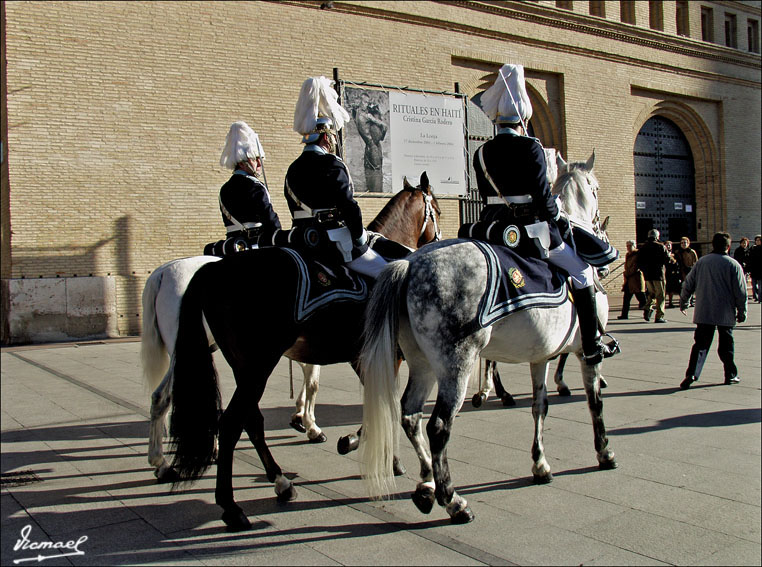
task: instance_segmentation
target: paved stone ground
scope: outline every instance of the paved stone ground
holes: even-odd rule
[[[247,438],[243,437],[236,454],[234,483],[238,500],[254,525],[253,531],[231,535],[224,531],[214,499],[214,469],[188,490],[174,494],[156,483],[146,460],[149,396],[142,385],[137,340],[2,348],[2,565],[38,564],[38,558],[67,550],[31,549],[30,543],[80,541],[78,555],[41,560],[44,565],[303,565],[375,564],[384,565],[556,564],[573,565],[760,565],[760,305],[751,303],[749,320],[736,329],[736,359],[743,382],[735,386],[722,386],[722,366],[712,351],[700,381],[688,391],[679,391],[695,327],[675,310],[667,311],[668,325],[656,325],[637,318],[611,322],[609,328],[620,340],[625,353],[605,363],[604,417],[620,468],[606,472],[597,470],[590,420],[577,363],[570,359],[565,379],[574,392],[570,399],[551,394],[544,441],[555,481],[542,487],[531,484],[531,390],[528,365],[500,365],[500,372],[519,405],[506,409],[493,397],[477,410],[470,405],[473,387],[456,423],[448,454],[455,488],[469,500],[477,520],[465,526],[451,526],[445,511],[437,506],[428,517],[420,514],[408,497],[416,484],[417,460],[404,438],[400,454],[409,474],[398,480],[396,499],[371,503],[364,496],[356,454],[339,457],[334,446],[339,436],[354,430],[361,418],[359,382],[346,364],[323,368],[317,412],[329,442],[315,446],[287,425],[294,404],[289,398],[288,363],[282,360],[270,380],[262,405],[274,458],[297,480],[297,501],[280,505]],[[224,399],[232,394],[232,376],[223,360],[217,357]],[[27,549],[14,549],[28,525]]]

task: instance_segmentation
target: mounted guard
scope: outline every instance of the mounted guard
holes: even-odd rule
[[[219,205],[227,235],[225,239],[207,245],[204,250],[205,255],[223,256],[235,252],[258,248],[258,242],[261,235],[265,234],[269,235],[281,228],[278,216],[273,208],[264,175],[264,165],[265,153],[257,134],[244,121],[237,121],[230,126],[220,160],[220,166],[233,171],[231,178],[220,188]]]
[[[596,307],[593,269],[590,264],[605,265],[617,258],[618,252],[589,231],[583,231],[585,244],[598,242],[600,246],[584,259],[576,252],[572,236],[572,224],[559,208],[548,181],[545,151],[538,139],[528,136],[527,124],[532,115],[532,107],[526,90],[523,66],[506,64],[499,71],[497,81],[481,96],[482,109],[497,127],[497,135],[478,149],[473,159],[478,188],[484,204],[478,223],[462,226],[458,236],[473,238],[508,247],[524,257],[541,258],[566,273],[571,281],[572,293],[578,316],[585,360],[588,365],[598,364],[604,356],[611,356],[617,351],[601,343]]]
[[[294,116],[294,130],[302,135],[303,152],[288,168],[285,183],[285,196],[293,219],[296,235],[291,234],[288,244],[332,265],[343,264],[353,271],[375,278],[388,262],[368,246],[368,234],[364,227],[361,210],[353,195],[353,185],[347,166],[338,156],[338,133],[349,119],[349,113],[338,103],[338,95],[327,77],[320,76],[307,79],[302,85]],[[272,243],[279,244],[277,236]]]

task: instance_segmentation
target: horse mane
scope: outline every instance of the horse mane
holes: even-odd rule
[[[598,181],[593,172],[587,170],[585,162],[574,162],[568,164],[566,170],[560,173],[552,188],[552,194],[559,196],[559,202],[563,210],[568,213],[579,216],[579,211],[588,211],[593,204],[597,207],[597,196],[593,194],[593,203],[589,202],[592,191],[585,191],[585,187],[598,187]]]
[[[379,227],[387,225],[392,219],[397,220],[399,217],[400,210],[398,202],[403,198],[405,191],[412,195],[418,188],[409,185],[405,187],[391,198],[368,226],[368,230],[377,232]]]

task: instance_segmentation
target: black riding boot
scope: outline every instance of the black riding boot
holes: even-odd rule
[[[598,322],[594,286],[589,286],[582,289],[573,289],[572,294],[577,311],[582,342],[584,358],[587,364],[592,366],[601,362],[605,353],[604,345],[601,344],[600,338],[598,332]]]

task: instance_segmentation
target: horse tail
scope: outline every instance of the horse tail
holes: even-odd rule
[[[170,425],[171,444],[175,454],[172,466],[180,477],[180,483],[198,479],[212,465],[221,404],[217,371],[212,357],[204,324],[201,299],[206,279],[202,269],[189,285],[182,299],[176,345],[171,359],[172,385],[172,413]]]
[[[365,314],[364,344],[360,356],[360,364],[364,386],[363,416],[360,449],[360,460],[366,487],[370,496],[376,498],[388,496],[394,488],[394,478],[392,474],[392,462],[397,429],[400,419],[400,405],[397,389],[397,350],[399,326],[399,310],[404,300],[409,263],[406,259],[388,264],[374,285]]]
[[[163,271],[160,267],[152,273],[147,280],[142,295],[143,318],[140,353],[144,379],[151,392],[156,389],[169,368],[169,357],[158,326],[158,319],[156,309],[156,301],[161,285]]]

